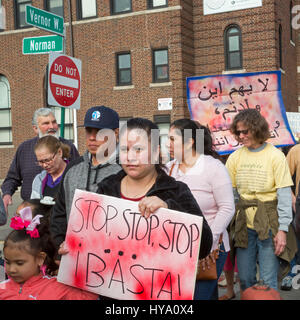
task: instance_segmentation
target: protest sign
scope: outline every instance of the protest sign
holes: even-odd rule
[[[294,136],[299,138],[300,132],[300,113],[298,112],[286,112],[287,118],[291,129]]]
[[[232,152],[240,146],[229,130],[231,124],[234,117],[241,111],[247,109],[256,109],[265,117],[269,125],[271,137],[268,141],[278,147],[295,144],[295,141],[288,123],[281,93],[281,73],[276,71],[265,72],[238,74],[218,75],[187,78],[187,93],[189,110],[192,119],[198,121],[203,125],[208,126],[212,134],[216,150],[221,154],[226,154]]]
[[[57,281],[102,295],[117,299],[138,300],[186,300],[193,299],[197,263],[198,259],[202,227],[202,217],[163,208],[159,210],[146,219],[138,212],[138,204],[135,202],[88,192],[77,189],[74,196],[70,215],[65,243],[70,253],[62,256]]]

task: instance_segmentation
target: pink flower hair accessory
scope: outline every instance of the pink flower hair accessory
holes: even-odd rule
[[[26,233],[30,235],[32,239],[33,238],[39,238],[40,236],[38,231],[36,228],[40,223],[40,218],[44,217],[41,215],[37,215],[34,217],[32,217],[32,212],[31,207],[26,207],[19,211],[20,216],[16,216],[11,219],[11,222],[10,227],[16,230],[21,230],[25,228],[26,229]]]

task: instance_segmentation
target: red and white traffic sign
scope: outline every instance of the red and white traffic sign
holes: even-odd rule
[[[56,106],[80,109],[81,76],[81,60],[71,57],[52,52],[49,55],[49,61],[48,84],[48,104],[52,106]]]

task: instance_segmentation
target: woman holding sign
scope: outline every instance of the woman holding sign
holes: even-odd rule
[[[257,260],[259,265],[259,275],[266,285],[277,290],[279,258],[286,262],[282,264],[288,266],[296,251],[296,244],[293,232],[290,226],[292,219],[292,205],[291,188],[293,184],[287,162],[284,154],[271,144],[266,142],[270,138],[269,126],[264,117],[257,111],[253,109],[247,109],[239,113],[233,120],[231,131],[235,136],[237,141],[244,145],[231,154],[226,163],[238,201],[236,209],[236,214],[231,225],[230,231],[234,236],[234,246],[236,250],[237,262],[241,287],[243,291],[257,282],[256,275]]]
[[[216,264],[217,272],[217,277],[219,277],[223,269],[227,254],[230,249],[228,233],[226,229],[230,222],[234,214],[234,202],[231,181],[226,168],[219,159],[218,155],[213,149],[212,138],[208,129],[194,121],[189,119],[179,119],[172,123],[169,131],[167,147],[173,160],[166,164],[170,176],[187,184],[198,203],[211,229],[213,236],[213,242],[212,251],[218,248],[220,242],[219,257]],[[194,299],[201,300],[213,300],[217,299],[217,280],[199,280],[196,284]],[[205,268],[209,268],[213,253],[201,262]]]
[[[202,216],[202,213],[195,199],[186,185],[168,176],[163,169],[161,163],[159,145],[159,130],[157,126],[149,120],[141,118],[132,118],[121,128],[119,145],[120,149],[120,160],[123,170],[116,174],[110,176],[99,183],[98,193],[102,194],[139,202],[139,210],[146,218],[160,208],[166,208],[197,215]],[[202,235],[200,249],[200,258],[204,258],[209,254],[212,243],[212,233],[204,217],[203,224]]]

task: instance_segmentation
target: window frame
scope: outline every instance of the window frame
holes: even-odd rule
[[[8,95],[8,107],[6,108],[0,108],[0,111],[9,111],[10,125],[11,126],[1,127],[0,126],[0,131],[9,131],[10,139],[11,137],[10,141],[6,142],[1,142],[0,140],[0,145],[12,145],[13,143],[12,128],[11,105],[10,86],[7,77],[2,74],[0,74],[0,81],[5,83],[7,85]],[[2,77],[7,80],[3,82],[2,78]]]
[[[96,12],[94,16],[83,17],[82,14],[82,0],[77,0],[76,3],[77,15],[77,19],[79,20],[83,20],[97,18],[98,14],[98,9],[97,0],[94,0],[96,5]]]
[[[44,6],[45,10],[54,14],[57,14],[51,11],[50,10],[50,5],[49,5],[51,0],[44,0]],[[62,17],[64,18],[64,0],[62,0],[62,7],[63,13]]]
[[[15,29],[23,29],[32,27],[30,25],[26,25],[26,22],[24,26],[20,26],[20,12],[19,8],[21,4],[18,3],[18,0],[14,0],[14,15],[15,25]],[[26,0],[26,1],[22,3],[22,5],[25,4],[25,5],[27,4],[32,5],[32,0]],[[25,20],[24,21],[25,23]]]
[[[228,70],[238,70],[243,69],[243,59],[242,40],[242,34],[241,29],[238,25],[234,24],[230,24],[232,25],[227,26],[224,33],[224,43],[225,63],[225,69]],[[239,44],[239,49],[234,51],[229,51],[229,38],[232,36],[237,36],[238,34]],[[240,63],[238,67],[234,67],[230,66],[230,54],[235,53],[239,51],[240,57]],[[232,29],[235,28],[239,31],[235,33],[230,35],[229,34],[230,29]]]
[[[132,62],[131,53],[130,51],[126,51],[124,52],[117,52],[116,55],[116,86],[127,86],[132,85]],[[130,57],[130,68],[119,68],[119,56],[121,56],[122,55],[129,55]],[[130,82],[122,82],[120,81],[121,77],[121,71],[124,70],[130,70]]]
[[[280,23],[278,30],[278,38],[279,36],[278,43],[278,47],[279,53],[278,51],[279,57],[279,68],[282,69],[283,69],[283,62],[282,41],[282,26]]]
[[[161,115],[154,115],[153,118],[153,122],[158,126],[160,133],[159,138],[161,154],[163,157],[162,161],[163,159],[164,161],[164,156],[166,160],[167,158],[167,163],[170,159],[169,158],[169,153],[168,153],[166,145],[164,143],[164,138],[167,138],[167,135],[161,133],[161,129],[160,125],[168,125],[168,132],[169,132],[171,124],[171,115],[169,114],[163,114]]]
[[[290,17],[290,39],[293,43],[294,41],[294,35],[292,23],[293,17],[292,13],[293,5],[293,1],[290,1],[290,13],[289,11]]]
[[[115,10],[114,5],[114,1],[118,1],[116,0],[110,0],[110,9],[111,15],[116,15],[128,13],[132,12],[132,0],[128,0],[130,1],[130,9],[125,11],[117,12]]]
[[[153,1],[155,0],[148,0],[147,3],[148,10],[149,9],[154,9],[168,7],[168,0],[164,0],[166,1],[166,4],[165,5],[153,6]]]
[[[165,48],[158,48],[152,49],[152,74],[153,72],[152,79],[153,83],[161,83],[168,82],[170,81],[169,62],[169,51],[167,47],[163,47]],[[167,64],[163,64],[157,65],[155,63],[155,52],[157,52],[158,51],[167,51]],[[165,79],[158,79],[157,74],[157,67],[167,66],[167,78]]]
[[[5,8],[2,4],[2,0],[0,0],[0,32],[4,31],[5,29],[5,18],[6,20],[5,12]]]

